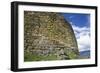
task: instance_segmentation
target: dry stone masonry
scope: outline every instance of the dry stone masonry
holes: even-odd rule
[[[24,11],[24,61],[37,61],[54,60],[64,60],[77,59],[79,54],[78,49],[77,42],[75,37],[74,32],[71,26],[64,18],[60,13],[48,12],[40,12],[28,11]]]

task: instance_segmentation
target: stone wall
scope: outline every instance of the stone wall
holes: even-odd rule
[[[52,54],[57,56],[57,59],[73,59],[77,58],[79,54],[78,49],[77,42],[72,28],[70,24],[66,21],[65,20],[63,16],[59,13],[47,12],[36,12],[28,11],[24,11],[24,46],[25,52],[29,52],[29,53],[38,55],[47,56]]]

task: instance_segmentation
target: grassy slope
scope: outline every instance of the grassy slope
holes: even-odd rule
[[[44,61],[49,60],[57,60],[57,57],[56,56],[52,54],[48,56],[42,56],[34,54],[33,54],[26,52],[25,51],[24,61],[27,61],[25,62],[30,61],[37,61],[46,60]]]

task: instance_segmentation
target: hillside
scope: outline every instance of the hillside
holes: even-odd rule
[[[70,24],[66,21],[65,20],[63,16],[62,17],[60,13],[46,12],[36,12],[28,11],[24,11],[24,61],[33,61],[50,60],[62,60],[75,59],[77,58],[79,54],[78,50],[77,43],[73,30]]]
[[[90,57],[90,50],[85,50],[87,51],[83,51],[78,54],[80,54],[79,59],[89,59]]]

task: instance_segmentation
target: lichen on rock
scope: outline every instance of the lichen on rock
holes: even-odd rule
[[[60,13],[48,12],[40,12],[28,11],[24,11],[24,61],[38,61],[55,60],[64,60],[77,59],[78,55],[79,55],[77,43],[74,33],[74,32],[71,26],[64,18]]]

